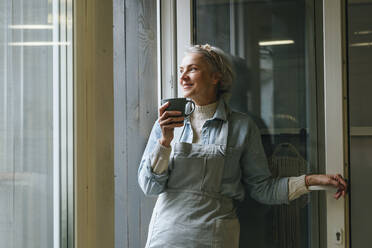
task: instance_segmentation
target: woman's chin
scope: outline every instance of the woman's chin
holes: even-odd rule
[[[192,97],[193,93],[192,95],[190,91],[185,91],[184,89],[183,94],[183,96],[186,98],[192,98]]]

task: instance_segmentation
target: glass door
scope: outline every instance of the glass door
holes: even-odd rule
[[[372,187],[372,181],[369,179],[372,174],[372,156],[371,152],[372,142],[372,117],[369,106],[372,102],[370,95],[372,91],[372,75],[371,71],[372,65],[372,19],[370,15],[372,12],[372,1],[353,1],[349,0],[347,6],[347,12],[348,16],[347,20],[348,34],[347,40],[348,48],[348,77],[349,113],[350,171],[350,181],[352,185],[350,195],[350,203],[351,247],[368,247],[372,240],[370,224],[372,221],[372,216],[370,212],[372,208],[372,202],[369,191]]]
[[[314,0],[264,1],[198,0],[192,2],[192,43],[197,44],[209,44],[219,47],[229,54],[236,74],[230,104],[233,109],[246,113],[253,119],[261,130],[262,140],[272,174],[276,176],[297,176],[307,173],[315,173],[319,172],[318,153],[318,103],[322,99],[318,99],[315,58],[315,12]],[[263,205],[248,197],[239,207],[239,215],[241,226],[240,247],[276,247],[281,248],[296,247],[319,247],[319,219],[317,194],[312,194],[293,201],[289,206],[273,206]]]
[[[72,1],[52,0],[0,0],[0,166],[0,246],[10,248],[55,248],[72,246],[73,212],[73,173],[73,140],[72,61]]]

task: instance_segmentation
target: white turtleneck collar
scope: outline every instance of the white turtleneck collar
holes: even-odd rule
[[[210,104],[201,106],[195,105],[195,111],[192,113],[191,118],[191,124],[193,131],[193,143],[197,143],[201,142],[200,137],[202,127],[206,120],[211,119],[216,111],[218,101]]]

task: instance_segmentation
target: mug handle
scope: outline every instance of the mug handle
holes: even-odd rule
[[[190,113],[186,114],[185,112],[185,117],[188,117],[189,116],[194,112],[195,108],[195,103],[191,100],[187,99],[186,102],[188,102],[192,104],[192,111],[191,109]]]

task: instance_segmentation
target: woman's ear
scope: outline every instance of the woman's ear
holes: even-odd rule
[[[217,85],[221,79],[222,77],[221,73],[219,72],[214,72],[212,75],[212,81],[214,85]]]

